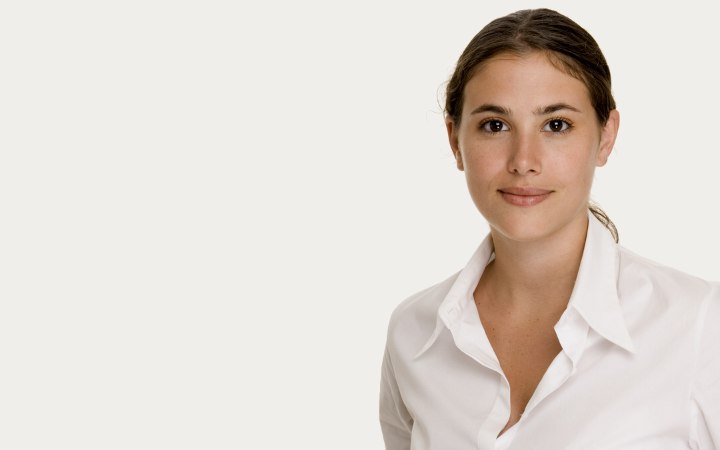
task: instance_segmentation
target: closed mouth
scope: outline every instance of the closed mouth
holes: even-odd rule
[[[499,192],[516,196],[540,196],[548,194],[554,191],[550,190],[532,187],[508,187],[499,189]]]
[[[523,207],[530,207],[539,204],[549,197],[554,191],[550,190],[532,187],[509,187],[500,189],[498,191],[506,202],[514,206]]]

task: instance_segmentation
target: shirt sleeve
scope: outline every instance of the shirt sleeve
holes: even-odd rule
[[[381,377],[379,413],[381,428],[385,444],[386,450],[410,450],[411,435],[413,420],[404,403],[400,394],[389,352],[386,350],[383,359]]]
[[[691,441],[694,449],[703,450],[720,450],[720,285],[714,285],[711,296],[706,301],[701,310],[701,327],[698,336],[698,346],[696,375],[692,390],[692,399],[693,417]]]

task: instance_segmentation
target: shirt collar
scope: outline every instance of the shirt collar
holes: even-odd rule
[[[604,225],[588,210],[589,222],[584,250],[575,284],[567,308],[574,308],[589,326],[606,339],[634,354],[635,350],[624,320],[617,289],[619,269],[619,260],[617,245]],[[419,357],[433,345],[444,328],[450,329],[460,320],[463,309],[474,303],[467,300],[473,298],[473,292],[486,266],[494,256],[494,246],[489,232],[465,267],[459,274],[438,309],[435,327],[425,344],[415,357]]]
[[[589,223],[585,246],[574,289],[571,295],[568,307],[573,307],[583,318],[593,330],[608,340],[632,353],[636,351],[626,326],[618,292],[619,266],[619,255],[617,245],[609,231],[593,214],[589,212]]]
[[[425,344],[415,357],[417,358],[432,346],[444,328],[451,328],[461,320],[461,312],[472,303],[473,308],[475,304],[467,299],[473,299],[473,293],[486,266],[494,256],[494,246],[489,233],[476,250],[465,267],[461,270],[446,296],[438,308],[436,323],[434,330]]]

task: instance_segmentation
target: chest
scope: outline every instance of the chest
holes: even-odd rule
[[[484,329],[490,343],[510,386],[510,417],[502,432],[513,425],[519,420],[536,389],[551,363],[562,349],[561,345],[554,330],[555,319],[551,317],[536,317],[531,320],[522,321],[487,313],[480,312],[480,318]]]
[[[681,448],[689,433],[690,409],[688,393],[691,371],[685,370],[687,350],[693,336],[688,333],[686,345],[682,344],[685,335],[667,336],[666,340],[653,340],[643,344],[642,333],[636,333],[637,352],[632,354],[590,331],[581,356],[574,370],[570,359],[558,346],[554,325],[510,328],[477,313],[467,310],[460,327],[441,333],[433,347],[419,358],[411,357],[395,366],[401,373],[400,383],[405,389],[403,395],[414,418],[413,443],[417,449],[444,448],[471,450],[496,448],[498,434],[512,442],[512,448],[640,449],[645,448]],[[509,382],[505,384],[492,362],[498,359]],[[517,426],[517,432],[506,432],[511,426]],[[564,344],[567,337],[558,329]]]

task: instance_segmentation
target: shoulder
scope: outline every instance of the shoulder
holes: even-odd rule
[[[708,326],[714,329],[720,329],[720,284],[699,278],[640,256],[618,245],[619,252],[618,295],[630,330],[646,330],[650,328],[661,330],[661,334],[677,340],[683,340],[697,351],[703,344],[712,340],[702,336],[707,333]]]
[[[407,333],[420,334],[427,338],[428,334],[432,332],[435,327],[437,317],[438,309],[458,277],[460,270],[444,280],[428,287],[411,295],[398,304],[391,315],[388,327],[388,337],[390,341],[394,335],[402,334],[408,337]]]
[[[438,308],[448,293],[460,273],[459,271],[444,280],[415,293],[404,299],[394,310],[391,316],[389,326],[391,328],[395,327],[406,321],[425,320],[432,316],[433,320],[437,313]]]
[[[643,257],[621,246],[618,246],[619,262],[619,287],[633,287],[632,291],[645,291],[652,290],[653,297],[660,297],[666,299],[681,299],[685,302],[691,303],[699,307],[701,303],[712,297],[718,297],[718,283],[705,280]]]

